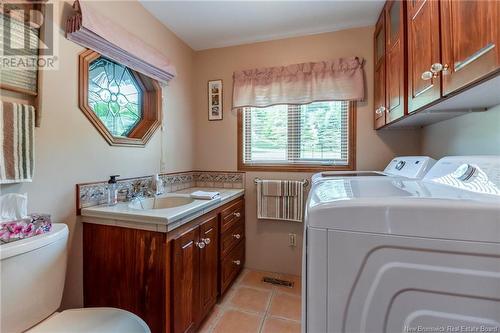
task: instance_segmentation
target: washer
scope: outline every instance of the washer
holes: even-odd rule
[[[435,163],[435,160],[427,156],[402,156],[392,159],[383,171],[328,171],[317,173],[312,176],[312,181],[313,183],[321,180],[325,178],[342,177],[376,177],[387,176],[420,179],[424,176]]]
[[[324,177],[313,184],[307,203],[305,223],[305,251],[303,307],[304,311],[303,330],[311,333],[330,332],[422,332],[430,330],[448,332],[500,332],[500,156],[487,156],[477,157],[445,157],[437,162],[422,180],[387,177]]]

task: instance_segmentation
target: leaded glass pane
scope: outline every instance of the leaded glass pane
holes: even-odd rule
[[[142,118],[143,114],[141,99],[142,99],[141,89],[131,71],[126,67],[102,57],[90,62],[89,70],[88,103],[91,109],[102,122],[113,136],[127,136]]]

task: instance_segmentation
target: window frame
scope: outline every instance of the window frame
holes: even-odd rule
[[[157,129],[160,127],[162,119],[162,96],[161,87],[157,81],[126,66],[137,81],[142,94],[142,118],[128,134],[127,136],[114,136],[108,129],[88,104],[89,64],[103,55],[93,50],[85,50],[79,56],[79,106],[81,110],[107,142],[112,146],[145,147]]]
[[[254,164],[245,163],[243,158],[244,150],[244,146],[243,142],[244,138],[244,123],[243,108],[239,108],[237,111],[237,152],[238,164],[237,166],[239,171],[276,171],[299,172],[315,172],[324,170],[345,171],[350,171],[355,170],[356,158],[356,102],[349,102],[348,121],[348,148],[348,165],[335,165],[315,164],[309,163],[305,164],[295,163],[291,164],[277,163],[252,163]]]

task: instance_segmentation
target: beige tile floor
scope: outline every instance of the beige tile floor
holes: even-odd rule
[[[201,327],[200,332],[205,333],[300,333],[301,313],[301,282],[300,277],[252,270],[245,270],[219,303],[215,307]],[[264,275],[291,280],[295,283],[293,288],[275,286],[261,281]]]

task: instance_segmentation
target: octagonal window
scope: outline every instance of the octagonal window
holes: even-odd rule
[[[81,110],[97,130],[110,145],[144,147],[161,124],[162,112],[162,101],[160,84],[156,80],[106,57],[92,50],[86,50],[79,55],[79,106]]]
[[[89,63],[88,100],[88,104],[92,110],[113,136],[127,136],[141,120],[143,115],[142,104],[142,92],[138,83],[131,70],[126,67],[106,58],[101,57]]]

